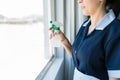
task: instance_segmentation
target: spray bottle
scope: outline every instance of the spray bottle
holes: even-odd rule
[[[60,47],[61,45],[59,39],[60,38],[56,35],[53,37],[52,38],[50,41],[50,45],[53,47]],[[50,30],[54,29],[55,32],[57,32],[61,29],[60,28],[57,22],[52,23],[54,22],[51,20],[50,23],[51,25]]]

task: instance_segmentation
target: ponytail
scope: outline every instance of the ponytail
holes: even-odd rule
[[[106,0],[106,6],[108,6],[111,10],[112,8],[115,14],[117,18],[118,17],[120,12],[120,0]]]

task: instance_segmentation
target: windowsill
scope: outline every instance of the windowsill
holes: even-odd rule
[[[63,70],[62,71],[61,73],[61,69],[63,69],[63,62],[64,59],[62,58],[56,58],[53,62],[52,64],[45,74],[44,77],[39,75],[36,79],[37,80],[41,80],[41,77],[43,77],[43,79],[42,80],[58,80],[55,78],[58,78],[57,74],[58,76],[58,72],[59,74],[63,75]],[[62,79],[62,75],[61,77]],[[59,76],[60,77],[60,75]],[[61,79],[60,79],[60,80],[61,80]]]

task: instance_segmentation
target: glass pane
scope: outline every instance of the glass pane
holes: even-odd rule
[[[42,9],[43,5],[43,1],[41,0],[0,0],[0,15],[3,15],[9,17],[21,17],[35,14],[42,15],[43,15],[43,7]]]
[[[0,27],[0,64],[0,80],[34,80],[47,63],[49,61],[44,58],[44,36],[45,38],[44,31],[45,26],[44,28],[43,22],[38,22],[40,23],[30,24],[26,24],[22,25],[18,24],[1,24]],[[14,17],[18,18],[20,17],[27,16],[35,14],[43,16],[43,1],[41,0],[4,0],[0,1],[0,14],[10,18]]]

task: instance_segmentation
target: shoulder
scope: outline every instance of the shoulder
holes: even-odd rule
[[[120,36],[120,20],[116,19],[115,20],[111,22],[108,26],[108,27],[107,31],[109,36],[113,37],[117,36],[115,37]]]
[[[110,23],[105,30],[105,34],[104,37],[105,41],[105,45],[109,44],[109,42],[117,40],[120,40],[120,20],[116,19]]]

